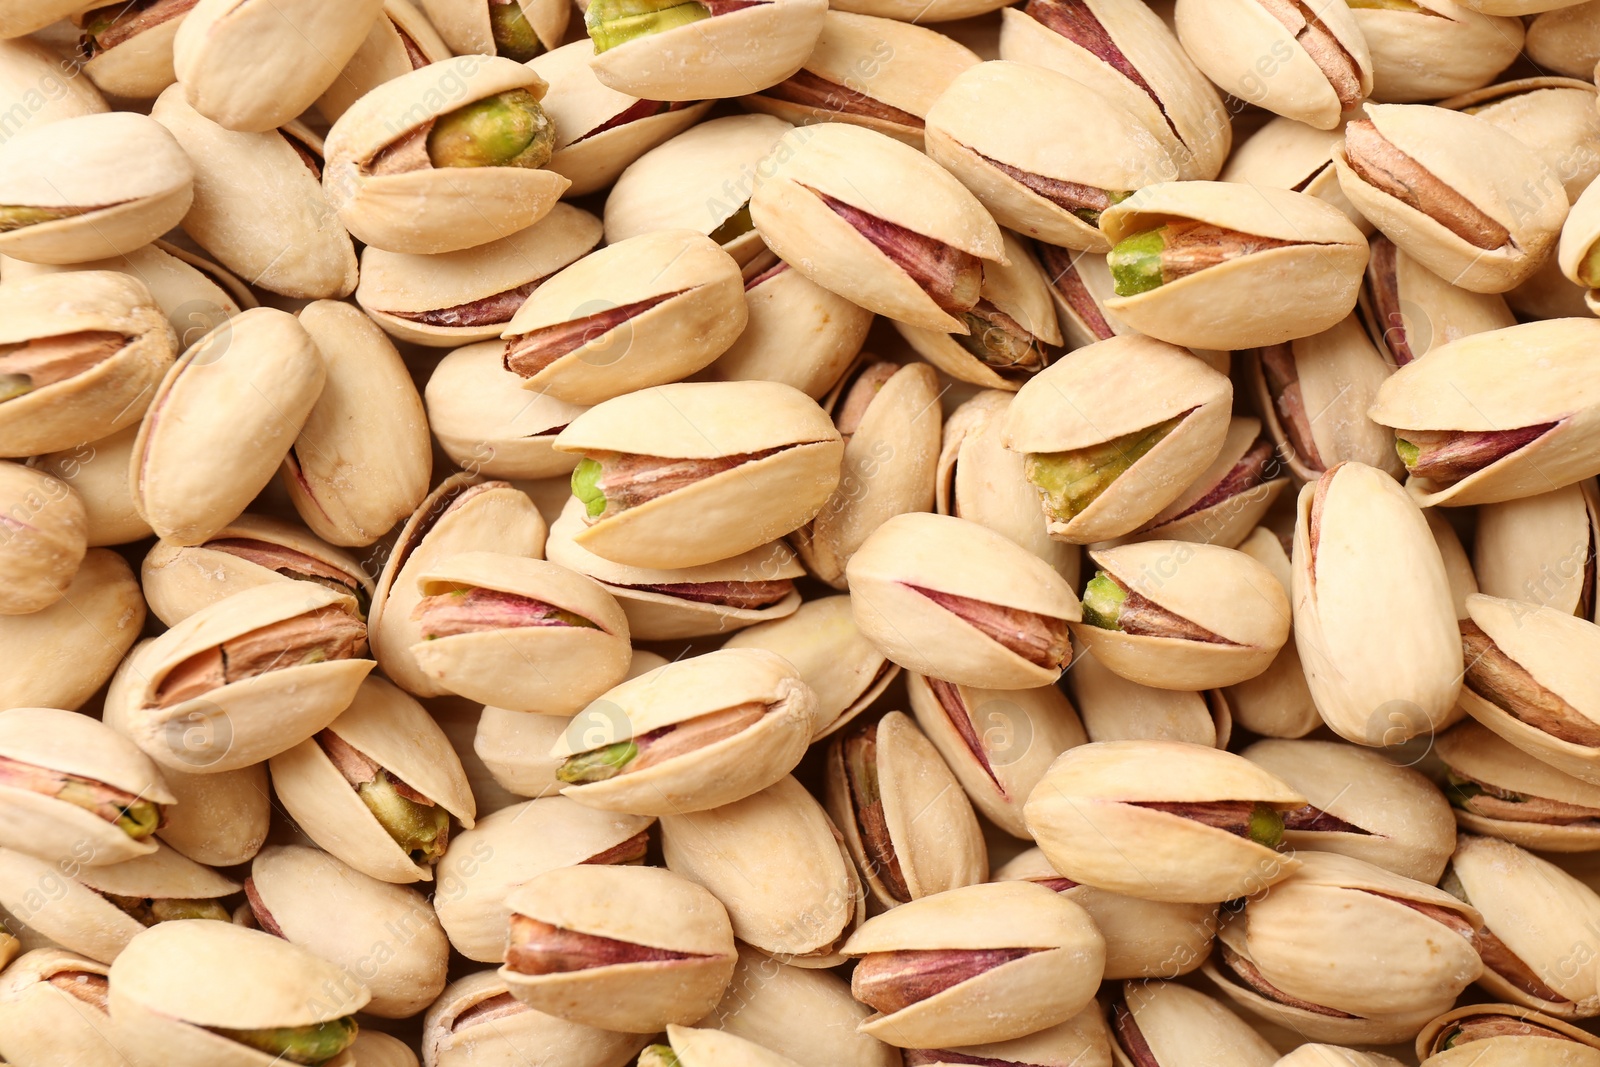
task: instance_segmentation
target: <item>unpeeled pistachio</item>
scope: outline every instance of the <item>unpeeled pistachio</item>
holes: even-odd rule
[[[540,393],[530,394],[524,387],[523,377],[504,368],[505,342],[495,339],[467,345],[448,354],[434,369],[424,391],[429,429],[445,453],[461,467],[491,478],[543,478],[567,475],[576,464],[578,458],[552,450],[556,434],[585,409]]]
[[[1475,293],[1451,284],[1421,265],[1386,236],[1373,236],[1367,274],[1361,297],[1361,312],[1373,341],[1395,367],[1404,366],[1437,347],[1466,336],[1512,326],[1516,320],[1502,295]]]
[[[1479,88],[1493,79],[1519,56],[1525,32],[1519,19],[1474,11],[1475,5],[1458,4],[1451,0],[1363,0],[1350,8],[1354,23],[1369,50],[1372,72],[1371,99],[1387,103],[1431,101]]]
[[[1156,688],[1133,682],[1111,671],[1091,653],[1080,650],[1067,680],[1089,742],[1150,740],[1183,742],[1226,750],[1231,734],[1232,718],[1230,704],[1221,691],[1198,692]]]
[[[0,616],[0,646],[7,650],[6,663],[0,670],[0,707],[49,707],[75,710],[84,704],[110,678],[143,629],[147,609],[136,578],[122,557],[108,549],[89,549],[60,599],[49,607],[25,616]]]
[[[98,547],[127,544],[151,536],[154,531],[139,516],[133,505],[129,475],[131,453],[139,427],[134,424],[106,438],[36,457],[31,463],[34,468],[69,484],[77,492],[85,511],[87,546]]]
[[[1269,667],[1256,677],[1226,688],[1225,698],[1234,718],[1244,728],[1267,737],[1292,739],[1302,737],[1323,725],[1307,683],[1292,627],[1290,636]],[[1292,564],[1288,553],[1290,548],[1274,531],[1259,526],[1238,548],[1268,568],[1292,596]]]
[[[1360,1051],[1329,1044],[1311,1043],[1297,1047],[1276,1062],[1272,1067],[1399,1067],[1401,1062],[1381,1053]]]
[[[504,56],[520,63],[525,63],[559,46],[566,32],[571,9],[568,5],[547,0],[421,0],[423,10],[449,47],[458,55],[479,54]]]
[[[110,108],[91,80],[68,76],[71,67],[58,53],[40,41],[26,37],[14,36],[0,29],[0,109],[10,115],[15,104],[21,103],[28,111],[33,122],[47,124],[87,114],[105,113]],[[16,133],[17,127],[0,131],[0,145]],[[13,2],[6,7],[39,7]]]
[[[1290,478],[1275,454],[1272,441],[1264,436],[1260,420],[1240,415],[1230,420],[1224,441],[1214,460],[1179,496],[1147,523],[1128,537],[1132,540],[1178,540],[1212,544],[1225,548],[1238,548],[1271,508]]]
[[[1541,69],[1574,78],[1585,79],[1591,77],[1594,68],[1600,60],[1600,6],[1590,2],[1581,2],[1544,11],[1534,16],[1528,24],[1524,48],[1527,54]]]
[[[1108,1017],[1113,1036],[1113,1050],[1118,1067],[1197,1067],[1225,1063],[1233,1067],[1273,1067],[1279,1054],[1255,1029],[1211,996],[1172,981],[1127,981],[1113,997]]]
[[[424,1017],[421,1043],[425,1067],[520,1067],[531,1057],[556,1058],[571,1067],[623,1067],[650,1041],[648,1035],[618,1033],[571,1022],[533,1010],[510,994],[507,983],[493,970],[482,970],[449,984]]]
[[[44,609],[61,600],[87,550],[87,517],[82,499],[70,485],[45,472],[11,462],[0,462],[0,563],[0,615],[27,615]]]
[[[1570,1024],[1528,1008],[1505,1004],[1479,1004],[1453,1008],[1429,1022],[1415,1040],[1418,1059],[1427,1067],[1517,1067],[1546,1059],[1578,1067],[1593,1067],[1600,1062],[1600,1040]]]
[[[1600,115],[1596,108],[1596,87],[1589,76],[1581,79],[1543,76],[1505,81],[1442,101],[1440,106],[1467,112],[1511,133],[1543,158],[1573,203],[1600,171]],[[1507,297],[1520,313],[1519,292]]]
[[[1229,156],[1219,180],[1265,186],[1308,193],[1340,209],[1364,233],[1371,233],[1372,227],[1343,194],[1332,161],[1333,151],[1342,140],[1344,120],[1332,128],[1324,130],[1283,116],[1276,116],[1237,146]]]
[[[21,0],[7,0],[0,8],[0,38],[8,39],[22,37],[49,26],[53,23],[94,6],[97,0]]]
[[[1104,254],[1077,252],[1038,242],[1037,247],[1041,265],[1050,283],[1051,296],[1056,306],[1059,324],[1068,349],[1076,349],[1122,334],[1135,332],[1105,306],[1105,301],[1115,294],[1115,284]]]
[[[317,112],[331,125],[357,100],[378,86],[415,69],[450,58],[451,50],[424,14],[409,0],[383,0],[381,15],[375,20],[365,39],[336,78],[316,101]]]
[[[0,976],[0,1057],[15,1067],[49,1067],[66,1062],[86,1067],[114,1067],[125,1062],[118,1048],[118,1035],[107,1011],[107,965],[63,949],[47,948],[27,952]]]
[[[156,833],[162,841],[195,862],[221,868],[249,862],[261,848],[268,835],[271,813],[271,800],[267,765],[263,762],[232,771],[208,774],[165,769],[164,776],[177,803],[168,809],[166,820]]]
[[[1600,258],[1597,254],[1597,248],[1600,244],[1600,193],[1589,195],[1586,189],[1575,201],[1562,229],[1557,257],[1562,273],[1567,279],[1584,288],[1584,303],[1592,310],[1597,304],[1596,289],[1600,289]]]
[[[177,31],[196,0],[160,0],[146,4],[94,6],[72,19],[81,29],[79,47],[84,71],[100,90],[114,97],[146,100],[154,98],[175,81],[174,46]]]
[[[802,1067],[796,1061],[758,1045],[744,1038],[716,1029],[696,1029],[668,1023],[665,1031],[666,1043],[653,1044],[645,1049],[637,1062],[642,1067],[730,1067],[734,1064],[744,1067]]]
[[[1529,755],[1474,720],[1459,724],[1436,739],[1436,750],[1446,769],[1445,789],[1461,829],[1502,839],[1526,848],[1547,852],[1584,852],[1600,849],[1600,786],[1572,776]]]

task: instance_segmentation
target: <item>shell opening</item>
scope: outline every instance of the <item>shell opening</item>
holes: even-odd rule
[[[851,978],[852,993],[858,1001],[885,1015],[890,1015],[978,977],[992,970],[1045,949],[1026,946],[989,949],[915,949],[871,953],[861,958]]]
[[[1066,620],[1026,610],[961,596],[906,583],[906,587],[920,594],[1021,658],[1044,669],[1060,671],[1071,658],[1070,632]]]

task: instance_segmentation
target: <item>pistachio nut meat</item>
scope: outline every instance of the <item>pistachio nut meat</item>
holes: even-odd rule
[[[620,1033],[582,1025],[534,1010],[510,994],[507,983],[493,970],[484,970],[453,981],[424,1015],[421,1040],[424,1064],[433,1067],[513,1067],[529,1056],[563,1056],[576,1067],[622,1067],[650,1042],[649,1035]]]
[[[555,127],[540,105],[547,84],[528,67],[502,57],[469,56],[433,63],[382,84],[350,106],[328,132],[323,180],[325,195],[350,233],[367,244],[393,252],[417,254],[445,253],[482,245],[527,228],[548,214],[570,183],[565,177],[543,168],[554,151]]]
[[[165,769],[164,776],[177,803],[168,808],[165,823],[157,830],[161,841],[195,862],[220,868],[246,863],[261,849],[268,835],[271,811],[270,787],[266,763],[259,763],[233,771],[205,774]]]
[[[1276,344],[1328,330],[1355,308],[1369,246],[1359,229],[1338,209],[1308,193],[1223,182],[1166,182],[1147,186],[1102,213],[1099,226],[1113,245],[1106,261],[1117,286],[1104,305],[1131,328],[1168,342],[1193,348],[1233,350]]]
[[[723,649],[669,664],[617,685],[584,710],[550,750],[562,762],[556,777],[566,785],[562,793],[587,806],[645,816],[709,810],[736,801],[774,784],[796,766],[817,729],[816,697],[792,666],[780,656],[759,648]]]
[[[365,986],[338,966],[268,933],[217,921],[163,923],[138,935],[110,967],[110,1006],[121,1049],[139,1067],[168,1064],[174,1067],[263,1067],[279,1061],[317,1067],[354,1067],[348,1049],[359,1029],[354,1016],[371,998]]]
[[[1340,209],[1364,233],[1371,233],[1372,226],[1345,197],[1332,162],[1333,151],[1343,139],[1343,119],[1331,129],[1320,129],[1284,116],[1276,116],[1238,145],[1229,155],[1219,180],[1293,190],[1310,194]]]
[[[152,836],[163,821],[163,808],[175,801],[154,763],[124,738],[96,720],[78,713],[46,708],[15,708],[0,712],[0,808],[6,815],[0,822],[0,845],[47,861],[94,866],[118,863],[156,852],[157,845]]]
[[[666,1043],[653,1043],[644,1049],[636,1062],[638,1067],[715,1067],[719,1065],[736,1063],[746,1067],[803,1067],[798,1062],[746,1039],[717,1029],[697,1028],[668,1024],[665,1030]]]
[[[0,707],[48,707],[75,710],[81,707],[112,677],[122,659],[138,638],[146,618],[146,607],[135,576],[123,557],[107,548],[90,548],[59,599],[49,607],[27,615],[0,616],[0,643],[7,651],[7,669],[0,672]]]
[[[1068,697],[1056,685],[1022,690],[1000,691],[958,685],[914,674],[907,677],[909,702],[918,724],[975,805],[990,821],[1015,837],[1028,838],[1021,807],[1059,753],[1089,740]]]
[[[727,911],[709,890],[662,868],[582,865],[551,870],[528,881],[506,898],[512,913],[504,963],[499,972],[514,997],[533,1009],[588,1026],[631,1033],[655,1033],[678,1020],[698,1021],[721,1000],[736,963],[735,942]]]
[[[1446,769],[1444,790],[1462,830],[1496,837],[1526,848],[1546,852],[1588,852],[1600,846],[1600,786],[1575,777],[1538,760],[1475,721],[1463,722],[1436,738],[1436,750]]]
[[[1039,260],[1049,282],[1051,296],[1056,306],[1059,324],[1068,348],[1075,349],[1133,331],[1105,307],[1105,301],[1115,294],[1115,284],[1104,254],[1074,251],[1036,242]]]
[[[124,683],[107,703],[106,720],[158,762],[181,772],[218,773],[252,765],[295,745],[326,727],[348,706],[374,664],[366,657],[367,633],[352,595],[309,583],[277,582],[244,590],[200,610],[169,629],[123,663]]]
[[[1547,492],[1600,473],[1586,443],[1593,417],[1589,382],[1591,342],[1600,332],[1591,328],[1593,319],[1557,319],[1523,324],[1462,338],[1429,353],[1439,358],[1408,365],[1383,384],[1368,415],[1377,423],[1395,428],[1398,452],[1412,478],[1412,489],[1424,506],[1493,503]],[[1437,391],[1444,380],[1453,383],[1448,394]],[[1556,387],[1552,376],[1559,365],[1561,385]]]
[[[884,910],[960,887],[984,882],[988,874],[987,848],[970,802],[940,754],[906,714],[894,710],[880,719],[860,721],[834,735],[826,754],[824,800],[876,907]]]
[[[99,89],[112,96],[134,99],[153,99],[176,80],[174,65],[174,43],[179,26],[198,0],[140,0],[140,2],[94,6],[72,18],[80,30],[79,52],[85,59],[83,68]]]
[[[1307,796],[1307,806],[1284,814],[1284,841],[1292,849],[1339,853],[1361,859],[1423,883],[1436,884],[1455,847],[1455,822],[1448,803],[1437,786],[1412,767],[1399,766],[1378,753],[1339,741],[1269,739],[1256,742],[1240,753]]]
[[[139,427],[135,424],[99,440],[35,457],[29,464],[35,469],[71,483],[84,507],[87,545],[92,548],[127,544],[152,536],[153,530],[138,515],[133,505],[129,477],[130,457]]]
[[[1471,334],[1487,332],[1515,325],[1516,320],[1503,295],[1472,292],[1451,284],[1426,268],[1383,234],[1372,237],[1370,259],[1361,298],[1361,312],[1373,341],[1396,368],[1418,359],[1432,349]]]
[[[385,1018],[406,1018],[424,1011],[444,988],[449,943],[427,899],[415,890],[372,879],[320,850],[298,845],[272,845],[255,856],[244,884],[245,901],[235,918],[359,974],[373,995],[363,1011]]]
[[[1416,503],[1386,473],[1349,461],[1335,467],[1299,492],[1293,556],[1292,595],[1296,646],[1317,711],[1335,733],[1358,744],[1387,745],[1438,730],[1457,720],[1462,666],[1452,593],[1437,543]],[[1374,627],[1370,597],[1382,596],[1384,625]]]
[[[1054,868],[1075,882],[1144,899],[1180,903],[1213,903],[1259,892],[1291,875],[1300,865],[1299,857],[1278,853],[1287,814],[1307,804],[1305,798],[1276,776],[1232,753],[1179,741],[1134,740],[1086,744],[1068,750],[1053,763],[1023,806],[1027,827]],[[1136,850],[1124,848],[1129,841],[1142,843]]]
[[[574,535],[575,544],[613,562],[654,569],[694,567],[739,555],[798,528],[817,514],[839,483],[843,443],[839,430],[815,402],[791,387],[769,382],[682,382],[640,390],[604,402],[576,417],[556,439],[556,451],[583,456],[572,476],[573,495],[584,503],[583,530]]]
[[[5,281],[0,296],[0,455],[18,458],[73,448],[137,424],[176,353],[176,335],[143,283],[129,276],[107,271],[82,271]]]
[[[487,552],[471,552],[444,559],[417,576],[422,597],[411,613],[422,637],[410,652],[421,670],[451,691],[483,704],[569,717],[624,679],[630,664],[629,628],[622,607],[596,581],[547,561]]]
[[[578,461],[577,457],[553,451],[555,436],[586,408],[523,389],[525,379],[504,367],[505,343],[496,338],[466,345],[447,354],[433,369],[424,390],[428,428],[446,455],[463,469],[471,469],[488,478],[537,479],[568,475]]]
[[[1041,886],[1013,881],[964,886],[905,904],[868,921],[846,943],[845,952],[858,960],[851,979],[853,996],[876,1011],[859,1026],[860,1031],[902,1048],[935,1048],[982,1044],[1020,1037],[1071,1019],[1092,1002],[1104,966],[1105,942],[1084,909]]]
[[[81,497],[70,485],[45,472],[11,462],[0,462],[0,530],[4,530],[4,540],[0,542],[0,615],[26,615],[46,608],[60,600],[87,551],[87,516]]]
[[[1368,47],[1372,71],[1371,99],[1386,103],[1430,102],[1480,88],[1490,82],[1519,56],[1525,35],[1520,19],[1483,12],[1450,0],[1403,0],[1399,3],[1368,0],[1351,8],[1353,19]]]
[[[1176,741],[1226,750],[1231,737],[1232,715],[1228,700],[1219,689],[1201,692],[1155,688],[1130,681],[1107,668],[1092,653],[1080,652],[1066,681],[1090,742],[1146,740]]]
[[[595,0],[585,10],[585,27],[595,49],[590,68],[603,85],[641,98],[668,101],[734,97],[776,84],[794,75],[819,40],[827,7],[823,0],[766,0],[725,2],[693,0]]]
[[[593,250],[601,241],[602,225],[594,215],[567,204],[556,204],[544,218],[528,228],[476,248],[435,255],[415,255],[368,247],[362,254],[360,283],[354,297],[365,311],[395,339],[432,347],[449,348],[498,338],[530,294],[553,275]]]
[[[459,55],[477,54],[502,56],[524,64],[560,45],[566,32],[571,8],[545,0],[420,0],[423,11],[453,52]]]
[[[1114,1062],[1120,1067],[1198,1067],[1208,1062],[1223,1062],[1244,1067],[1273,1067],[1279,1054],[1256,1029],[1211,996],[1173,981],[1127,981],[1112,995],[1107,1018],[1112,1033]]]
[[[1569,204],[1559,179],[1537,153],[1506,131],[1476,116],[1427,105],[1375,104],[1346,126],[1345,142],[1333,155],[1340,183],[1350,201],[1403,250],[1450,283],[1475,292],[1501,293],[1528,279],[1554,248]]]
[[[316,110],[327,123],[333,123],[358,99],[378,86],[413,70],[450,58],[452,51],[423,12],[409,0],[383,0],[382,12],[372,25],[365,39],[337,77],[317,99]]]
[[[962,317],[968,328],[967,334],[944,333],[896,322],[895,328],[919,355],[951,377],[987,388],[1014,391],[1044,369],[1065,341],[1058,323],[1050,283],[1024,242],[1007,230],[1002,235],[1007,264],[985,263],[979,303]]]
[[[1600,1064],[1600,1040],[1573,1025],[1525,1007],[1491,1003],[1457,1007],[1431,1020],[1415,1040],[1418,1058],[1427,1067],[1458,1067],[1467,1063],[1483,1067],[1509,1067],[1514,1064],[1537,1062],[1568,1063],[1578,1067]]]
[[[999,228],[981,204],[957,179],[932,160],[888,136],[843,122],[786,133],[757,172],[750,208],[756,230],[773,251],[814,282],[890,319],[927,329],[963,334],[971,330],[960,317],[977,306],[981,293],[983,262],[1005,260]]]
[[[433,868],[448,848],[452,816],[467,830],[474,826],[475,802],[461,764],[443,730],[420,704],[390,683],[375,676],[366,680],[350,705],[331,724],[291,748],[273,756],[270,765],[274,789],[283,806],[310,838],[358,871],[380,881],[402,884],[433,879]]]
[[[665,230],[611,244],[580,259],[540,284],[505,326],[505,368],[523,377],[525,389],[587,407],[644,388],[678,381],[708,366],[743,331],[747,318],[743,280],[737,263],[710,238],[689,230]]]
[[[709,811],[663,815],[660,820],[662,851],[667,868],[710,891],[726,907],[734,934],[740,941],[797,967],[830,968],[845,962],[839,948],[867,916],[867,899],[840,834],[820,803],[793,777],[787,776],[761,792]]]
[[[1256,529],[1290,480],[1258,418],[1238,415],[1229,421],[1227,434],[1214,460],[1179,496],[1129,537],[1133,540],[1177,540],[1212,544],[1225,548],[1238,548]]]
[[[108,1013],[107,965],[59,948],[39,948],[23,954],[0,977],[0,1057],[15,1067],[42,1067],[68,1061],[86,1067],[110,1067],[123,1060],[116,1043],[116,1033]]]
[[[967,519],[910,512],[885,521],[852,557],[846,572],[856,627],[892,661],[911,671],[956,683],[995,689],[1026,689],[1053,683],[1071,659],[1068,623],[1076,623],[1082,614],[1077,598],[1056,569],[1004,536]]]
[[[195,171],[190,158],[166,129],[149,117],[128,111],[86,115],[20,130],[0,147],[0,254],[29,262],[71,264],[126,254],[164,234],[183,219],[193,200]]]

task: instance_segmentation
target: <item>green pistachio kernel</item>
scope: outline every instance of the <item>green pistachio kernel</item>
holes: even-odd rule
[[[719,244],[725,244],[750,232],[753,228],[749,202],[747,202],[710,233],[710,239]]]
[[[1163,284],[1162,260],[1166,244],[1166,227],[1160,227],[1130,235],[1115,245],[1107,256],[1107,263],[1115,284],[1115,291],[1118,296],[1132,296],[1155,289]]]
[[[1090,506],[1118,478],[1166,437],[1182,420],[1182,415],[1152,427],[1130,433],[1098,445],[1066,452],[1029,454],[1025,461],[1025,476],[1042,494],[1047,512],[1054,521],[1068,522]]]
[[[662,1044],[656,1044],[648,1047],[642,1051],[637,1061],[637,1067],[680,1067],[680,1061],[675,1052],[670,1046]]]
[[[1408,470],[1413,468],[1420,458],[1421,450],[1419,446],[1403,439],[1397,439],[1396,450],[1399,457]]]
[[[572,755],[565,760],[557,770],[557,780],[570,784],[584,784],[608,780],[620,774],[639,753],[638,745],[629,740]]]
[[[1600,242],[1589,249],[1577,272],[1580,281],[1590,289],[1600,288]]]
[[[383,828],[414,861],[426,865],[437,861],[443,854],[450,814],[441,806],[423,804],[401,794],[387,771],[380,770],[375,779],[358,786],[358,794]]]
[[[1353,9],[1380,10],[1420,13],[1427,11],[1422,6],[1409,0],[1347,0],[1347,6]]]
[[[491,2],[489,8],[491,31],[498,55],[525,63],[544,52],[544,46],[531,26],[521,5],[517,0],[506,2]]]
[[[1126,590],[1103,571],[1099,571],[1086,585],[1082,601],[1083,621],[1099,628],[1115,630],[1120,628],[1119,620],[1122,607],[1127,595]]]
[[[216,899],[183,899],[167,898],[152,900],[151,905],[151,913],[156,922],[160,922],[204,919],[231,922],[231,912]]]
[[[598,484],[604,472],[602,463],[589,458],[583,458],[575,469],[571,477],[572,493],[585,505],[586,513],[589,518],[598,518],[606,510],[607,502],[603,492]]]
[[[212,1028],[215,1033],[290,1063],[313,1067],[326,1063],[350,1047],[358,1034],[358,1026],[354,1018],[347,1016],[332,1021],[296,1027],[237,1030]]]
[[[31,377],[25,374],[8,373],[0,375],[0,402],[15,399],[33,391],[33,385]]]
[[[535,169],[548,162],[554,150],[554,126],[532,93],[525,89],[513,89],[490,96],[440,116],[427,135],[427,151],[434,167],[469,167],[504,166]]]
[[[25,206],[0,206],[0,233],[6,233],[34,225],[70,217],[81,213],[76,209],[68,207],[52,208]]]
[[[131,838],[141,840],[153,834],[160,824],[161,813],[157,804],[144,800],[137,800],[120,810],[115,824]],[[93,811],[99,809],[104,802],[102,794],[87,782],[69,781],[55,795],[56,799]]]
[[[1258,803],[1253,806],[1249,819],[1248,834],[1250,840],[1266,847],[1275,849],[1281,844],[1284,828],[1284,821],[1282,813],[1268,804]]]
[[[598,54],[637,38],[672,29],[711,17],[709,9],[697,2],[684,3],[680,0],[593,0],[588,7],[585,19],[586,29]]]
[[[1097,227],[1102,213],[1101,209],[1086,207],[1072,209],[1071,214],[1088,224]],[[1134,194],[1132,190],[1103,190],[1111,205],[1119,204]]]

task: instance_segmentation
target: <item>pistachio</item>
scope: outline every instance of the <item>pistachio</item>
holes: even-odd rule
[[[1349,202],[1339,185],[1332,159],[1333,151],[1342,140],[1344,119],[1330,129],[1324,130],[1280,115],[1268,122],[1230,153],[1220,180],[1266,186],[1311,194],[1340,209],[1363,233],[1370,233],[1373,227]]]
[[[86,1064],[110,1063],[121,1056],[118,1038],[107,1011],[108,983],[106,966],[72,951],[59,948],[37,948],[24,953],[11,963],[9,950],[0,954],[10,965],[0,977],[0,1020],[5,1026],[0,1041],[0,1055],[16,1067],[45,1067],[65,1057]]]
[[[1214,1053],[1241,1067],[1274,1067],[1279,1053],[1251,1026],[1212,997],[1174,981],[1126,981],[1114,993],[1107,1012],[1115,1052],[1126,1062],[1141,1067],[1181,1067],[1195,1049]]]
[[[526,63],[546,50],[529,21],[520,3],[515,0],[489,0],[489,17],[497,54],[504,55],[516,61]]]
[[[1068,685],[1089,741],[1157,740],[1186,742],[1207,747],[1226,748],[1231,737],[1231,707],[1221,691],[1189,692],[1156,688],[1133,682],[1112,672],[1089,652],[1078,655]]]
[[[713,16],[712,8],[695,0],[595,0],[585,12],[585,26],[597,54],[640,37],[662,32]],[[739,5],[727,5],[727,10],[736,10]]]
[[[0,546],[0,574],[4,575],[4,587],[0,594],[0,615],[26,615],[43,609],[60,600],[87,551],[87,518],[84,505],[75,489],[47,473],[5,461],[0,464],[0,531],[5,531]]]
[[[1465,830],[1492,835],[1521,846],[1548,852],[1587,851],[1600,828],[1600,793],[1595,785],[1525,756],[1521,750],[1473,720],[1459,725],[1437,739],[1439,754],[1446,766],[1445,794],[1455,811],[1456,820]]]
[[[1452,0],[1421,2],[1414,0],[1360,0],[1351,7],[1355,23],[1369,47],[1373,74],[1371,99],[1394,103],[1431,101],[1476,89],[1488,83],[1516,59],[1523,45],[1524,29],[1518,19],[1486,14]],[[1433,62],[1434,56],[1459,56],[1459,63]]]
[[[425,1016],[422,1043],[427,1061],[440,1067],[455,1067],[476,1061],[513,1063],[531,1051],[569,1056],[584,1064],[624,1064],[650,1041],[647,1035],[622,1034],[589,1027],[538,1012],[512,997],[505,983],[493,969],[474,973],[451,983]]]
[[[1415,1040],[1418,1059],[1427,1067],[1439,1067],[1475,1063],[1496,1067],[1531,1057],[1556,1056],[1584,1066],[1600,1060],[1600,1043],[1590,1034],[1562,1020],[1527,1007],[1492,1003],[1461,1006],[1446,1012],[1429,1022]]]
[[[421,7],[448,47],[444,56],[477,54],[498,55],[519,63],[526,63],[556,48],[565,37],[571,8],[541,0],[422,0]]]
[[[75,709],[85,704],[111,677],[140,634],[147,612],[136,577],[121,556],[109,549],[90,549],[58,600],[49,607],[27,615],[0,617],[0,642],[8,649],[10,669],[0,673],[0,706]]]
[[[1270,440],[1261,437],[1261,423],[1254,418],[1237,417],[1230,420],[1227,436],[1215,460],[1178,498],[1132,535],[1136,539],[1188,540],[1236,548],[1251,534],[1288,482]]]

